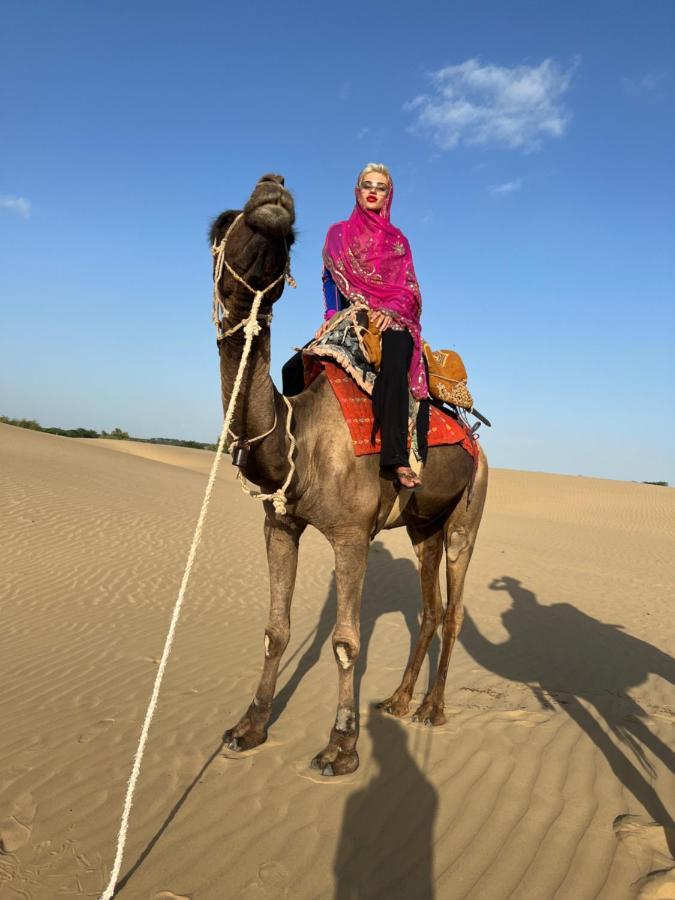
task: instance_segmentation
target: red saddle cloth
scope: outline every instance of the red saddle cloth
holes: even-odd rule
[[[312,374],[314,378],[320,369],[319,365],[323,368],[339,402],[352,439],[355,455],[359,456],[380,453],[381,447],[379,431],[374,443],[370,443],[373,424],[372,400],[341,367],[326,360],[316,360],[317,367]],[[468,431],[462,424],[431,404],[428,438],[429,447],[460,443],[475,461],[478,455],[478,446],[476,441],[470,437]],[[410,447],[410,436],[408,440]]]

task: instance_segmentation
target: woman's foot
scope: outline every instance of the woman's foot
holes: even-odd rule
[[[399,466],[394,469],[396,478],[401,488],[406,490],[415,491],[422,489],[422,483],[420,479],[409,466]]]

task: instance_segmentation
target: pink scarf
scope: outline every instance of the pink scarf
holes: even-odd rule
[[[329,228],[323,252],[324,264],[331,274],[338,289],[349,302],[360,302],[372,309],[384,311],[407,329],[413,338],[413,351],[409,372],[410,391],[417,400],[428,397],[428,388],[422,353],[420,316],[421,310],[421,296],[415,274],[409,243],[401,231],[390,222],[390,211],[393,198],[393,183],[390,188],[383,209],[378,213],[362,208],[358,201],[358,184],[355,189],[356,205],[348,220],[336,223]]]

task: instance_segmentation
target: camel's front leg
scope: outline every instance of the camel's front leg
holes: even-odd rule
[[[299,540],[307,524],[288,516],[278,517],[272,511],[265,518],[265,536],[268,561],[271,599],[269,616],[264,638],[265,655],[262,675],[253,701],[240,721],[223,736],[229,749],[238,751],[250,749],[264,742],[267,737],[267,725],[270,715],[280,661],[290,637],[290,608],[296,576]]]
[[[312,760],[312,767],[320,769],[323,775],[341,775],[351,773],[358,768],[359,761],[356,746],[358,734],[358,713],[354,697],[354,667],[360,650],[360,613],[361,597],[368,555],[369,539],[367,535],[349,540],[334,541],[337,600],[337,621],[332,642],[338,670],[338,702],[336,719],[331,731],[328,746]]]

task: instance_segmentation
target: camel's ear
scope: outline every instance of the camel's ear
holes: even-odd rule
[[[238,210],[227,210],[214,219],[209,230],[209,241],[211,245],[221,240],[227,229],[232,223],[236,217],[242,211]]]

